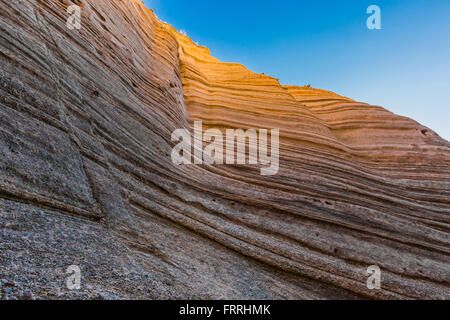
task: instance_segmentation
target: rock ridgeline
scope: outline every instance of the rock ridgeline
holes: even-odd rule
[[[211,56],[208,49],[197,45],[160,20],[142,2],[134,0],[87,0],[77,1],[3,0],[0,4],[0,271],[2,299],[23,294],[39,298],[146,298],[346,299],[450,299],[450,144],[426,127],[377,106],[357,102],[327,91],[307,87],[281,86],[276,79],[249,71],[240,64],[223,63]],[[280,128],[280,170],[276,176],[261,176],[257,167],[245,165],[221,166],[174,166],[170,157],[172,148],[171,133],[178,128],[192,129],[194,120],[202,120],[205,128]],[[65,287],[66,268],[71,265],[81,266],[81,288],[73,292]],[[67,7],[75,4],[82,6],[81,30],[67,29]],[[367,267],[377,264],[382,272],[381,290],[367,289]]]

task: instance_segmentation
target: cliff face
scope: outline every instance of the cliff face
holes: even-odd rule
[[[276,79],[249,71],[241,65],[220,62],[190,40],[162,22],[139,1],[76,0],[82,8],[82,29],[68,30],[66,9],[73,1],[4,0],[0,5],[0,229],[0,278],[8,280],[17,292],[30,289],[37,298],[75,297],[93,298],[100,294],[118,298],[265,298],[315,299],[338,298],[450,298],[450,144],[412,120],[395,115],[382,108],[360,103],[327,91],[303,87],[281,86]],[[280,171],[275,176],[261,176],[258,167],[245,165],[204,165],[176,166],[171,162],[172,132],[179,128],[192,129],[195,120],[202,120],[204,128],[280,128]],[[66,267],[78,264],[82,271],[82,287],[74,293],[65,287]],[[382,290],[367,289],[367,267],[378,264],[382,272]]]

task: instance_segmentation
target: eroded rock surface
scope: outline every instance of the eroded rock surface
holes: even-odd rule
[[[207,48],[200,47],[162,22],[138,0],[91,0],[73,1],[3,0],[0,4],[0,279],[5,279],[0,295],[4,298],[32,294],[33,298],[223,298],[272,299],[450,298],[450,144],[413,120],[398,116],[382,108],[361,103],[324,90],[280,85],[276,79],[251,72],[239,64],[223,63],[212,57]],[[175,166],[171,160],[171,133],[178,128],[192,129],[194,120],[202,120],[205,128],[280,128],[280,172],[274,176],[262,176],[256,166]],[[82,289],[72,292],[65,287],[66,267],[78,264],[82,270]],[[66,7],[75,4],[82,6],[82,29],[68,30]],[[378,265],[382,271],[382,290],[367,289],[367,266]]]

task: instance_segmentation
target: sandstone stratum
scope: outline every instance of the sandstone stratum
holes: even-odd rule
[[[250,71],[240,64],[222,63],[203,48],[161,21],[138,0],[1,0],[0,11],[0,299],[31,296],[36,299],[95,298],[134,299],[450,299],[450,144],[427,127],[379,107],[356,101],[325,90],[281,85],[277,79]],[[191,130],[196,120],[202,120],[204,128],[280,128],[280,167],[277,175],[263,177],[257,165],[173,165],[171,133],[180,127]],[[81,289],[72,291],[66,287],[67,268],[73,264],[81,268]],[[82,10],[80,31],[67,29],[68,6],[78,4]],[[381,290],[369,290],[367,267],[377,265],[382,273]]]

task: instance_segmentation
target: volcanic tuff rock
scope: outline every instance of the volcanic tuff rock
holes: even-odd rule
[[[78,1],[4,0],[0,1],[0,277],[9,289],[0,288],[0,297],[7,298],[11,290],[30,292],[34,298],[95,298],[100,295],[113,298],[297,298],[314,299],[341,298],[411,298],[450,299],[450,145],[431,130],[409,119],[395,115],[382,108],[354,101],[331,92],[305,87],[281,86],[276,79],[249,71],[241,65],[217,61],[209,52],[158,19],[142,2],[131,0],[86,0]],[[178,128],[192,129],[194,120],[203,120],[204,128],[280,128],[280,170],[277,176],[260,176],[257,166],[174,166],[171,160],[171,133]],[[65,286],[66,267],[79,264],[82,271],[82,289],[70,292]],[[70,31],[66,26],[68,5],[82,6],[82,29]],[[382,290],[367,290],[367,267],[378,264],[382,271]]]

